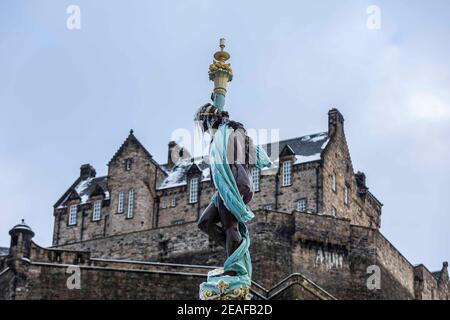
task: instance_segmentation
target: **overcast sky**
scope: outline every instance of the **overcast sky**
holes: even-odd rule
[[[355,169],[366,172],[370,190],[383,203],[382,232],[412,263],[425,263],[431,270],[440,269],[444,260],[450,259],[450,168],[450,60],[450,2],[446,0],[400,1],[329,0],[313,1],[173,1],[51,0],[29,1],[9,0],[0,2],[0,245],[9,246],[9,229],[24,217],[36,233],[35,242],[46,247],[51,244],[53,224],[53,204],[78,176],[81,163],[92,163],[100,176],[106,174],[108,162],[133,127],[137,136],[158,161],[164,162],[171,133],[178,128],[191,128],[194,110],[209,100],[212,84],[208,81],[207,70],[220,37],[226,37],[235,76],[229,88],[227,108],[231,115],[251,128],[279,128],[281,138],[289,138],[327,130],[327,112],[332,107],[338,107],[346,118],[345,129]],[[66,28],[67,6],[77,4],[81,10],[81,30],[70,30]],[[374,4],[381,8],[381,30],[370,30],[367,26],[367,7]]]

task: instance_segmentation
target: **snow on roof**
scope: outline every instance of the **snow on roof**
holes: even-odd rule
[[[205,162],[203,158],[196,158],[193,162],[188,159],[182,159],[171,171],[167,171],[168,176],[167,176],[158,189],[163,189],[172,188],[185,185],[186,183],[186,174],[193,164],[196,164],[202,172],[202,181],[206,181],[210,180],[210,174],[209,165]]]
[[[100,186],[104,194],[106,200],[110,198],[110,194],[106,187],[107,183],[107,177],[106,176],[102,177],[95,178],[91,177],[79,182],[73,189],[78,195],[80,198],[80,204],[84,204],[89,202],[91,194],[94,192],[97,186]],[[66,197],[57,208],[63,208],[66,206],[66,202],[69,198],[72,192],[69,192]]]
[[[94,178],[89,178],[85,180],[80,182],[75,188],[75,190],[80,197],[81,199],[81,204],[82,204],[86,203],[89,199],[89,195],[87,191],[87,190],[91,184]]]
[[[320,161],[322,152],[326,147],[329,141],[328,133],[326,132],[310,135],[282,141],[262,146],[273,160],[276,167],[279,161],[278,157],[280,152],[288,145],[296,155],[296,160],[294,164],[301,164],[316,161]],[[181,160],[172,170],[166,170],[168,175],[160,185],[159,190],[173,188],[186,185],[186,174],[193,163],[196,163],[202,171],[202,181],[206,181],[211,180],[209,166],[202,158],[197,158],[193,161],[186,159]],[[272,156],[271,153],[275,153]]]

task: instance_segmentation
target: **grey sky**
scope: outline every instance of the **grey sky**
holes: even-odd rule
[[[334,1],[113,1],[109,0],[33,1],[0,1],[0,245],[9,245],[8,230],[23,217],[37,233],[35,239],[40,245],[50,246],[53,226],[52,205],[79,174],[79,165],[90,162],[101,176],[106,174],[106,164],[126,137],[130,128],[158,161],[165,162],[167,143],[174,129],[191,128],[194,110],[209,100],[212,85],[207,78],[207,70],[220,37],[226,37],[235,76],[230,86],[226,107],[234,118],[253,128],[280,128],[281,139],[327,130],[327,110],[337,106],[346,118],[346,132],[355,169],[366,171],[370,189],[383,203],[382,232],[413,263],[423,262],[431,269],[439,269],[443,260],[450,259],[450,206],[447,198],[450,194],[450,151],[448,141],[450,134],[450,3],[446,0],[418,1]],[[81,7],[81,30],[69,31],[66,27],[66,7],[75,3]],[[368,30],[366,9],[373,3],[382,9],[382,29],[377,31]]]

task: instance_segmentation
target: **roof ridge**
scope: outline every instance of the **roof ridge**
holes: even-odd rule
[[[307,134],[302,136],[298,136],[294,138],[290,138],[282,140],[275,141],[270,143],[261,144],[261,146],[265,146],[269,144],[272,144],[277,142],[282,143],[286,143],[290,141],[293,141],[300,140],[303,138],[307,137],[311,137],[320,135],[324,134],[328,134],[328,131],[323,131],[325,132],[319,132],[312,134]]]
[[[161,166],[153,157],[153,156],[145,147],[134,134],[134,133],[133,129],[132,131],[131,129],[129,134],[125,140],[116,152],[108,163],[108,166],[115,160],[118,158],[123,151],[127,142],[132,141],[136,143],[144,152],[151,162],[156,166],[165,174],[165,171]]]

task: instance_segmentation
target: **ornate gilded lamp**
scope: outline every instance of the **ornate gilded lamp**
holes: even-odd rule
[[[225,39],[221,38],[220,41],[220,51],[215,52],[213,63],[210,65],[208,75],[209,73],[209,79],[214,82],[214,88],[213,97],[214,105],[221,110],[223,110],[225,103],[225,98],[227,91],[227,86],[228,82],[232,81],[233,75],[231,65],[225,62],[230,59],[230,54],[224,50],[225,46]]]

